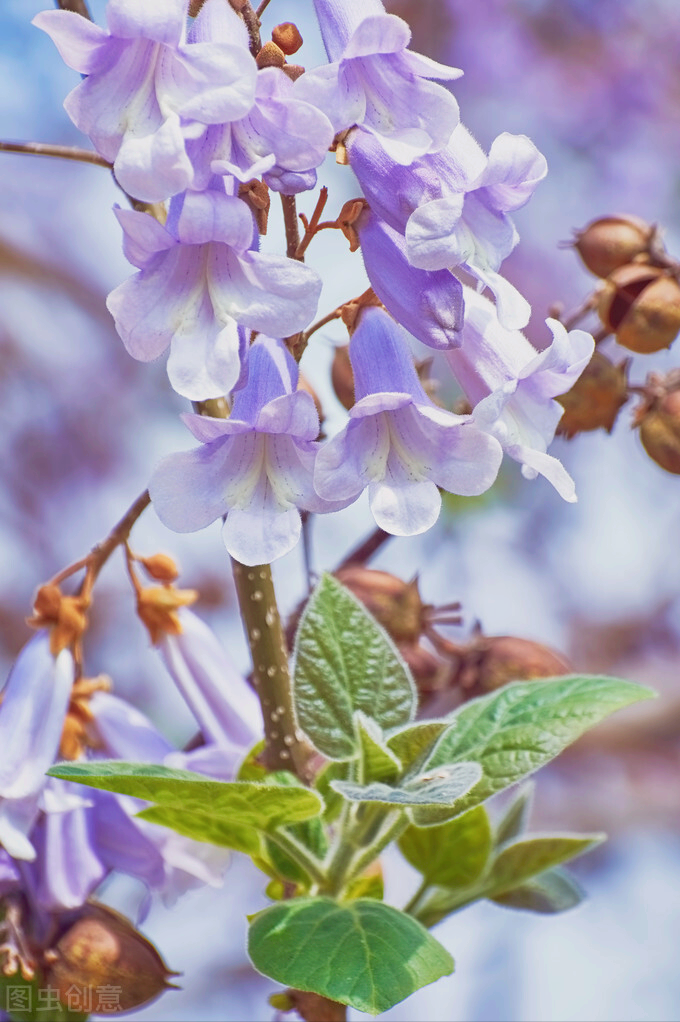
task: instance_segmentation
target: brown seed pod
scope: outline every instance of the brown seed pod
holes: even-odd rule
[[[421,698],[427,697],[445,687],[451,672],[450,665],[441,660],[437,655],[428,649],[421,643],[403,643],[399,645],[399,650],[404,660],[411,671]]]
[[[467,698],[482,695],[502,687],[514,681],[530,680],[558,676],[570,673],[571,668],[567,660],[560,654],[546,646],[530,640],[509,636],[488,637],[480,635],[471,642],[463,654],[454,682],[464,690]]]
[[[574,385],[571,390],[555,399],[564,407],[564,413],[558,425],[557,433],[570,438],[577,433],[603,428],[611,432],[621,407],[628,399],[627,381],[629,360],[617,365],[596,349],[590,362]]]
[[[595,275],[603,278],[607,277],[616,269],[632,262],[648,258],[650,243],[655,234],[655,228],[638,217],[627,215],[615,215],[598,218],[576,233],[574,245],[586,267]]]
[[[45,952],[45,985],[55,990],[62,1004],[74,1010],[93,1011],[97,1014],[119,1014],[145,1005],[174,984],[168,982],[169,977],[176,974],[169,971],[154,946],[123,916],[103,905],[89,903],[81,909],[75,919],[57,941],[54,947]],[[74,1002],[77,996],[81,1004]]]
[[[633,264],[614,271],[605,283],[600,296],[598,308],[599,315],[606,327],[616,334],[617,343],[637,353],[651,353],[670,346],[680,329],[680,284],[667,270]]]
[[[673,474],[680,474],[680,389],[675,389],[655,400],[650,405],[644,405],[636,411],[636,425],[639,425],[640,439],[647,453],[660,467]]]
[[[261,69],[268,67],[273,67],[282,68],[285,63],[285,54],[277,44],[273,41],[269,41],[264,43],[256,58],[257,67]]]
[[[353,371],[349,357],[349,346],[345,345],[335,348],[331,371],[331,378],[334,391],[340,402],[347,410],[351,409],[355,402]]]
[[[417,578],[408,583],[386,572],[369,569],[359,565],[351,565],[336,572],[336,578],[350,590],[398,643],[416,643],[423,632],[426,608],[420,597]]]
[[[293,22],[286,22],[278,25],[272,30],[272,40],[286,56],[290,56],[296,53],[300,49],[303,44],[303,40],[298,28]]]

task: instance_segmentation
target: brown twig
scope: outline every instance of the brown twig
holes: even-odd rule
[[[96,579],[104,565],[118,546],[127,542],[131,531],[135,523],[150,504],[150,495],[146,489],[134,502],[104,540],[93,548],[87,559],[88,564],[86,577],[81,590],[81,595],[89,595]]]
[[[93,20],[87,6],[85,0],[56,0],[56,6],[63,10],[74,12],[89,20]]]
[[[335,568],[335,573],[351,565],[360,564],[364,564],[374,556],[387,540],[393,538],[392,535],[377,527],[369,537],[352,550],[346,556]]]
[[[567,330],[571,330],[583,319],[591,312],[595,310],[597,303],[597,294],[592,294],[577,308],[567,315],[560,318],[562,323]]]
[[[229,0],[232,6],[243,19],[246,25],[250,41],[250,50],[254,58],[257,57],[262,47],[260,33],[260,29],[259,16],[253,8],[249,0]]]
[[[37,156],[47,156],[93,164],[111,170],[113,165],[95,152],[80,147],[34,142],[14,142],[0,141],[0,151]]]
[[[258,19],[260,19],[262,15],[268,6],[271,0],[262,0],[255,13]]]
[[[328,199],[328,188],[324,185],[320,191],[318,199],[310,221],[309,222],[304,214],[300,214],[300,218],[305,228],[305,233],[295,252],[295,258],[302,259],[306,250],[314,236],[321,227],[320,223],[320,219]]]

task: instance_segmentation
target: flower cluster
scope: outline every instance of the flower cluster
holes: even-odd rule
[[[525,476],[544,474],[567,500],[575,499],[573,483],[558,461],[547,454],[561,410],[554,398],[570,388],[592,355],[593,338],[550,321],[555,341],[540,353],[518,332],[528,323],[531,307],[499,270],[519,239],[510,215],[527,202],[548,168],[529,138],[502,133],[486,154],[459,120],[458,104],[443,84],[462,74],[409,50],[410,29],[377,0],[313,0],[329,62],[316,70],[262,58],[269,43],[258,53],[237,4],[207,0],[190,20],[187,0],[108,0],[107,31],[68,11],[42,12],[35,20],[54,40],[65,60],[85,77],[65,101],[68,114],[113,166],[118,182],[135,200],[169,202],[165,224],[144,212],[118,210],[127,257],[140,271],[110,294],[108,305],[128,352],[146,362],[169,349],[168,374],[175,391],[195,402],[227,395],[232,413],[226,421],[187,414],[184,421],[202,446],[167,458],[157,469],[149,486],[158,515],[172,530],[192,531],[224,517],[224,541],[233,558],[250,565],[272,560],[290,550],[300,535],[300,511],[328,512],[349,504],[368,487],[371,510],[382,529],[410,536],[430,528],[440,512],[439,487],[460,494],[479,494],[493,484],[504,450],[522,465]],[[259,251],[261,221],[246,198],[253,185],[292,196],[315,186],[317,170],[333,142],[339,162],[348,161],[364,193],[350,230],[361,248],[368,280],[381,305],[362,308],[352,325],[351,357],[357,399],[345,429],[324,443],[319,441],[319,420],[310,396],[299,391],[297,369],[284,340],[308,328],[316,312],[322,280],[300,260]],[[410,351],[411,338],[443,352],[471,406],[471,416],[456,416],[432,403],[419,384]]]
[[[4,689],[0,712],[0,873],[0,898],[22,890],[37,912],[57,914],[81,907],[112,869],[132,875],[170,899],[196,883],[220,884],[226,861],[225,853],[134,817],[141,806],[138,800],[91,788],[84,798],[81,786],[44,775],[56,758],[99,758],[160,763],[197,771],[219,779],[231,779],[248,749],[262,736],[258,697],[238,674],[212,631],[188,609],[180,610],[181,634],[162,636],[157,647],[168,671],[196,718],[205,742],[192,752],[178,752],[140,711],[108,691],[105,682],[74,680],[74,661],[69,649],[52,656],[48,633],[41,629],[21,650]],[[74,749],[72,741],[74,717],[81,726],[82,738]]]

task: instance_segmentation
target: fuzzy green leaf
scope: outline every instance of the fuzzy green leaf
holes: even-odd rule
[[[362,785],[347,781],[331,781],[330,786],[348,800],[355,802],[369,802],[410,807],[451,806],[476,784],[481,776],[481,769],[477,763],[459,763],[454,765],[442,767],[412,779],[400,786],[392,786],[378,782]]]
[[[505,846],[495,859],[484,882],[484,897],[494,898],[522,884],[533,877],[581,855],[606,839],[604,834],[587,835],[555,834],[553,835],[533,835]]]
[[[523,884],[491,899],[496,903],[504,907],[544,914],[554,914],[566,911],[580,904],[585,896],[581,888],[567,871],[556,868],[534,877]]]
[[[479,806],[453,820],[438,826],[423,828],[410,826],[399,839],[399,848],[409,863],[422,873],[428,884],[451,888],[466,887],[476,882],[483,872],[492,849],[493,839],[489,818],[484,806]]]
[[[328,898],[296,899],[267,908],[252,920],[248,940],[248,950],[253,964],[260,972],[291,988],[312,992],[375,1015],[385,1011],[418,989],[453,971],[454,963],[448,952],[414,919],[383,903],[372,899],[362,899],[340,905]]]
[[[353,715],[359,709],[385,729],[395,728],[410,722],[415,711],[416,693],[412,678],[392,640],[352,594],[330,575],[324,575],[305,608],[296,637],[293,686],[296,714],[301,728],[317,748],[330,759],[341,760],[354,758],[358,751]]]

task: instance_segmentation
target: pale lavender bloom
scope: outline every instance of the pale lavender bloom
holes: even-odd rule
[[[442,504],[438,486],[457,494],[478,495],[494,483],[502,458],[501,446],[494,438],[478,429],[468,416],[459,416],[439,408],[427,397],[417,376],[405,334],[384,310],[371,306],[362,311],[360,322],[352,337],[349,352],[354,374],[356,403],[350,412],[349,425],[323,446],[317,458],[314,481],[320,495],[353,501],[368,486],[370,506],[377,525],[394,535],[412,535],[427,531],[437,520]]]
[[[247,48],[237,42],[184,42],[188,0],[109,0],[107,11],[108,32],[76,14],[63,11],[43,11],[33,21],[51,36],[67,64],[87,76],[66,98],[65,109],[78,128],[90,137],[100,154],[113,162],[117,180],[126,191],[144,201],[160,201],[189,187],[194,173],[184,145],[183,123],[219,124],[244,118],[255,101],[257,67]]]
[[[188,753],[176,753],[165,762],[226,779],[233,778],[248,749],[262,738],[263,728],[259,701],[254,691],[237,670],[213,631],[189,609],[181,608],[178,613],[182,629],[179,635],[165,634],[158,644],[158,651],[168,671],[199,724],[206,746]]]
[[[474,408],[474,421],[498,439],[508,455],[521,464],[523,476],[531,479],[542,473],[564,499],[571,502],[576,500],[574,483],[560,462],[546,453],[564,410],[554,398],[570,389],[590,360],[594,347],[593,336],[581,330],[568,331],[554,318],[546,321],[553,334],[553,342],[539,353],[520,332],[507,330],[500,323],[493,303],[470,288],[465,287],[465,322],[462,347],[445,353],[451,368]]]
[[[130,210],[116,210],[124,232],[124,254],[140,271],[109,294],[107,305],[129,354],[142,361],[151,361],[170,347],[168,375],[174,390],[193,401],[217,397],[232,390],[240,377],[245,338],[238,325],[267,333],[276,332],[286,336],[305,328],[315,315],[322,282],[313,269],[285,256],[261,253],[251,249],[256,234],[252,214],[244,201],[213,188],[203,193],[189,192],[172,200],[168,224],[165,228],[151,216]]]
[[[198,531],[226,514],[222,537],[230,554],[243,564],[254,565],[271,561],[287,553],[297,543],[301,528],[299,509],[325,512],[345,505],[322,500],[313,489],[312,475],[320,423],[312,397],[297,389],[298,367],[282,343],[260,335],[249,350],[247,385],[236,392],[230,417],[226,420],[188,414],[182,418],[203,447],[170,455],[156,468],[149,485],[153,504],[163,524],[178,532]]]
[[[324,160],[334,134],[330,121],[317,107],[293,95],[293,81],[279,68],[269,67],[258,71],[253,107],[240,119],[218,124],[204,125],[197,122],[184,127],[188,153],[194,167],[193,189],[207,188],[213,174],[231,174],[243,183],[261,176],[273,190],[293,194],[313,187],[316,181],[315,170]],[[247,48],[248,38],[244,22],[224,0],[207,0],[189,34],[190,41],[232,42],[236,37]]]
[[[458,106],[452,95],[444,88],[428,80],[434,78],[453,80],[461,76],[461,71],[435,62],[407,49],[412,35],[407,24],[395,15],[386,14],[381,4],[375,2],[368,4],[361,0],[315,0],[315,7],[327,52],[332,63],[307,72],[294,84],[298,96],[317,106],[328,116],[336,133],[358,124],[375,134],[393,159],[405,165],[425,153],[437,151],[445,146],[458,121]]]
[[[22,649],[10,673],[0,705],[0,842],[14,858],[32,860],[36,854],[28,835],[38,815],[40,799],[46,781],[45,773],[52,764],[60,742],[74,678],[73,658],[69,650],[63,650],[55,659],[50,652],[48,632],[40,631]]]
[[[501,322],[510,329],[522,328],[529,321],[530,307],[516,289],[497,272],[519,240],[513,221],[508,214],[524,205],[547,172],[546,161],[528,138],[505,133],[495,138],[488,157],[462,124],[453,132],[447,148],[438,153],[425,156],[405,168],[390,158],[372,136],[362,130],[352,131],[347,142],[349,159],[372,209],[394,229],[405,236],[407,259],[413,266],[430,271],[460,267],[491,289],[497,298]]]
[[[462,284],[447,270],[428,271],[414,267],[407,258],[404,236],[384,222],[370,209],[365,208],[355,226],[360,240],[363,260],[370,283],[377,296],[396,320],[420,341],[432,348],[445,350],[460,344],[463,321]]]

